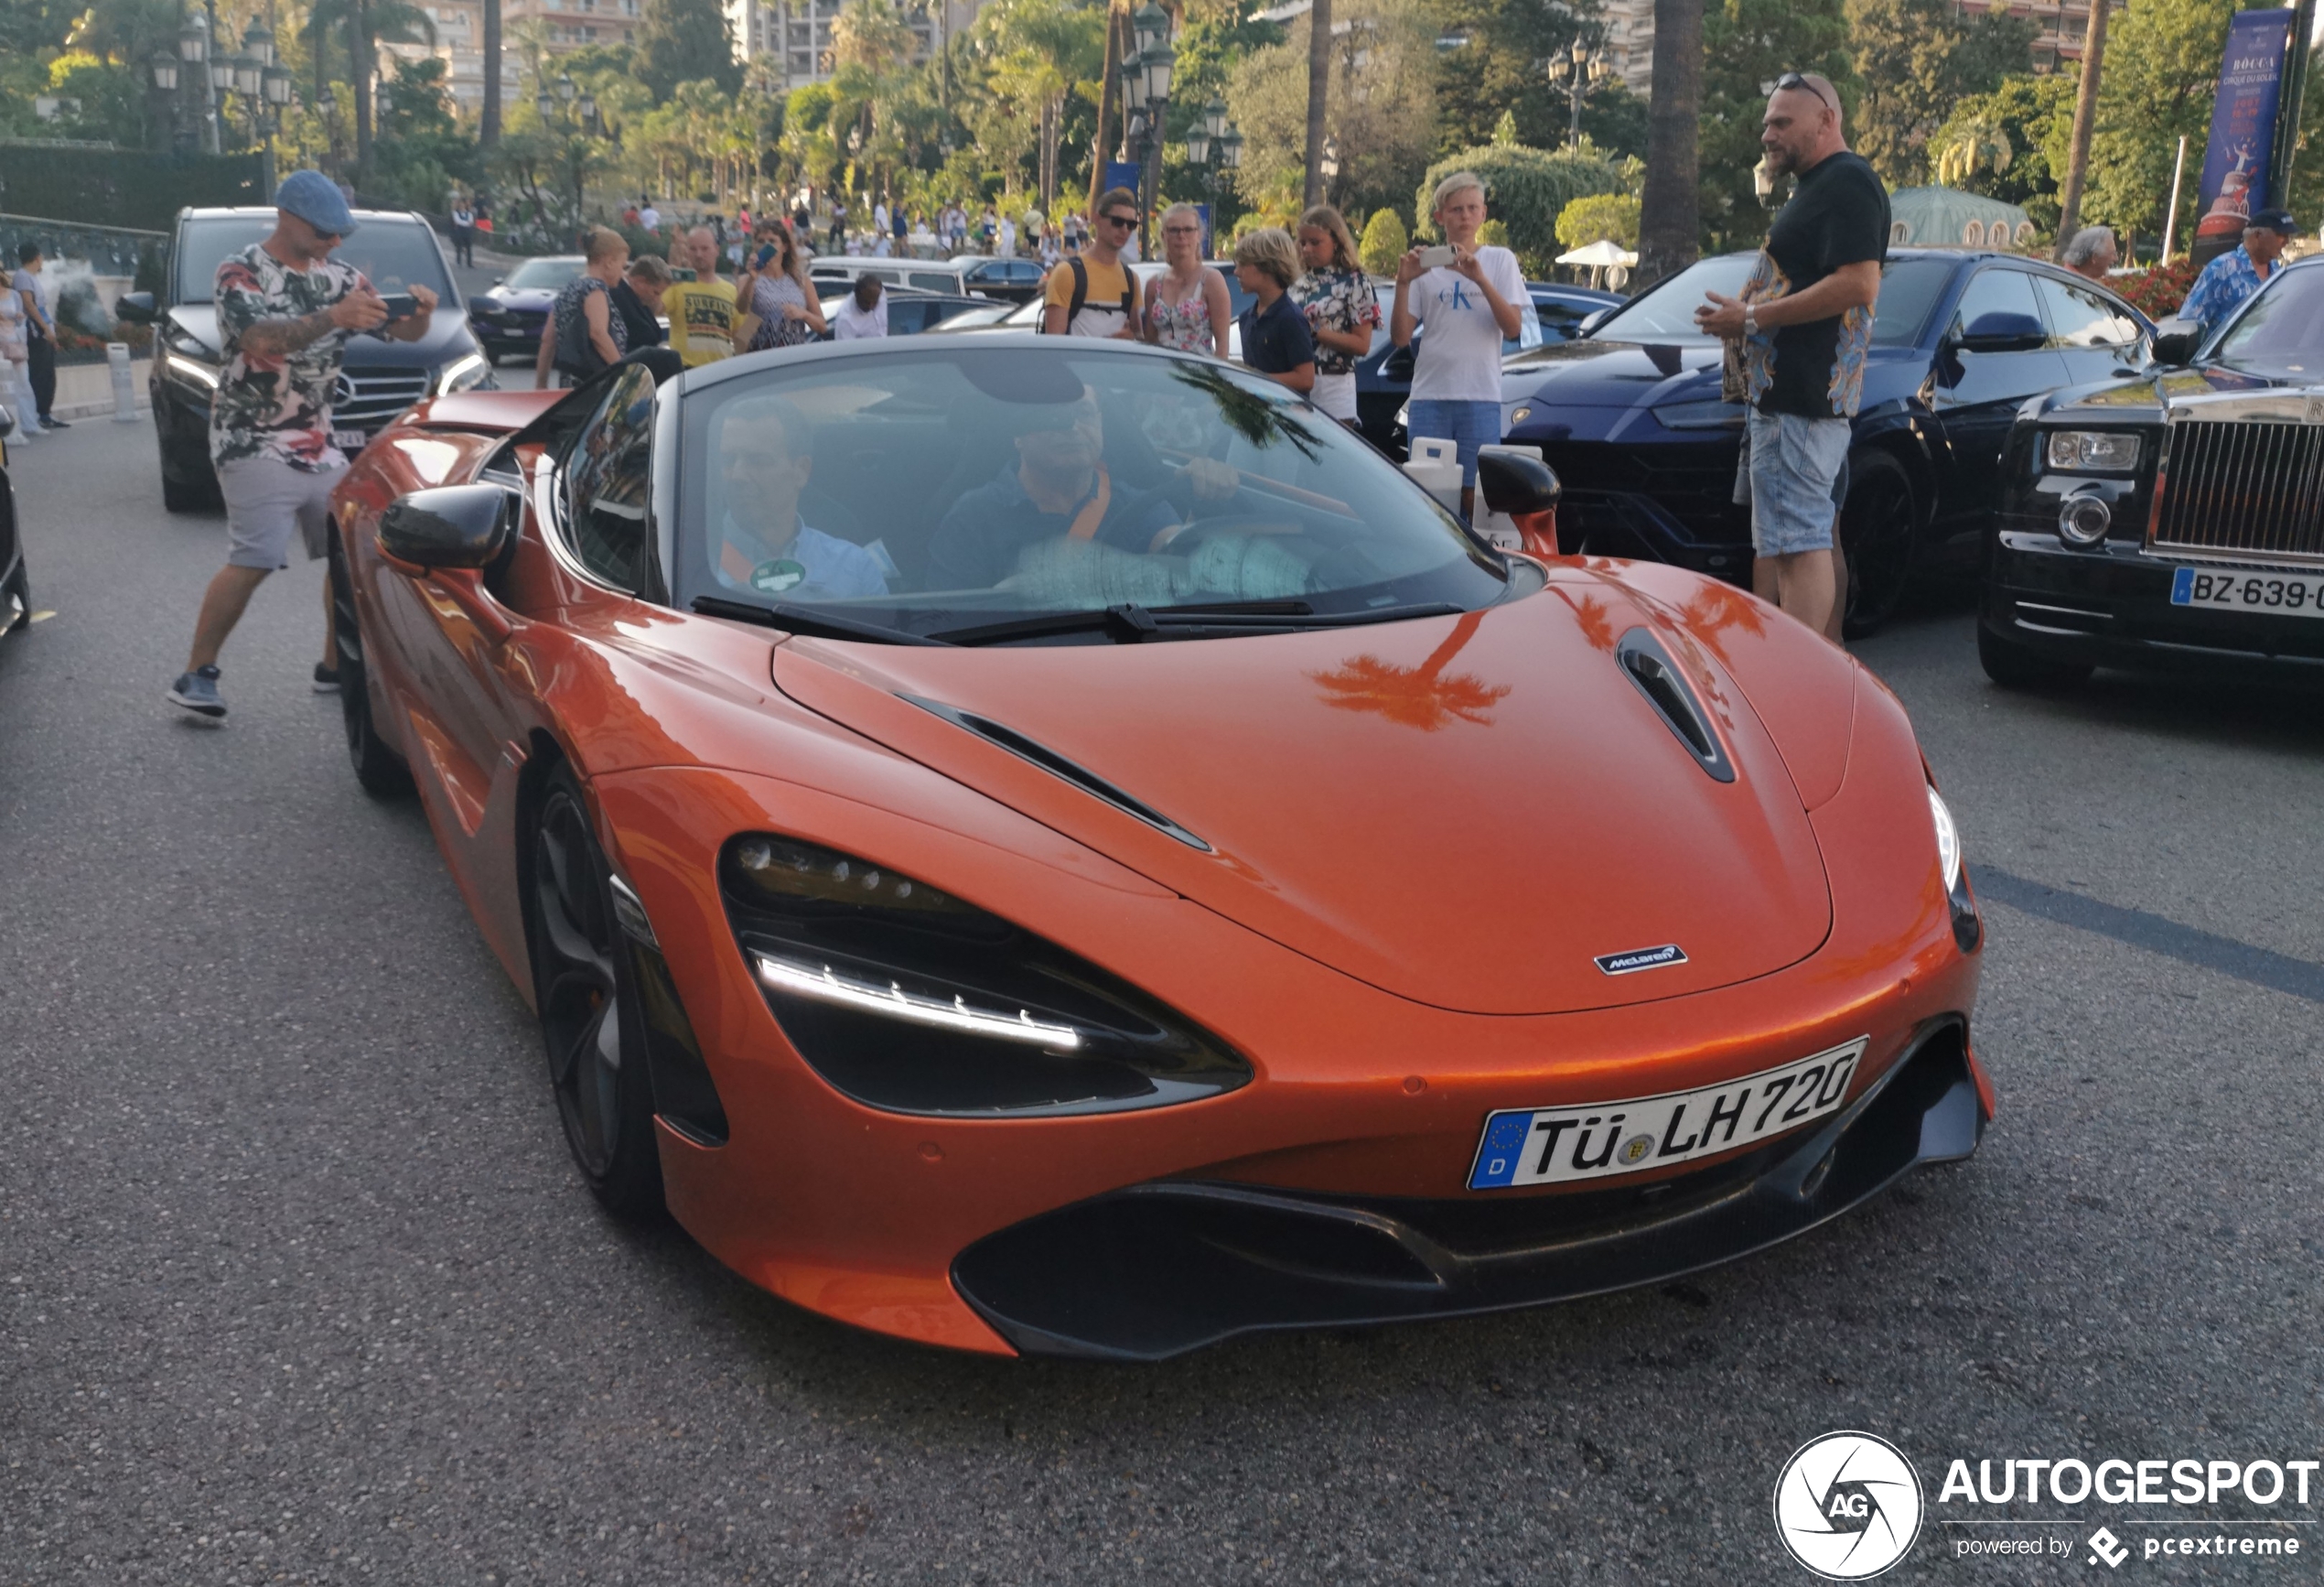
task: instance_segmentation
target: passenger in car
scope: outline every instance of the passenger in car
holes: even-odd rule
[[[1027,549],[1062,538],[1100,543],[1138,554],[1160,549],[1182,524],[1181,502],[1229,499],[1239,486],[1235,470],[1209,458],[1196,458],[1157,490],[1116,490],[1105,465],[1103,418],[1095,392],[1086,387],[1078,402],[1017,405],[1012,412],[1016,455],[991,481],[964,492],[947,512],[928,545],[931,589],[986,589],[1013,574]]]
[[[718,457],[725,495],[715,572],[721,582],[733,588],[782,600],[833,599],[885,595],[888,589],[881,565],[870,551],[809,525],[801,514],[801,499],[812,471],[812,427],[791,400],[773,394],[737,398],[719,416]]]

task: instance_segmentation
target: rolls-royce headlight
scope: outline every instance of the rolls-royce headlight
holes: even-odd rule
[[[1237,1088],[1252,1078],[1252,1066],[1216,1037],[1114,975],[991,913],[877,862],[772,834],[751,834],[729,841],[719,861],[722,897],[742,955],[783,1033],[810,1067],[842,1093],[874,1108],[929,1116],[1032,1117],[1135,1110],[1200,1099]]]
[[[488,378],[490,371],[490,361],[480,352],[471,352],[443,367],[438,372],[436,383],[436,394],[445,394],[472,389]]]
[[[2136,470],[2140,456],[2140,437],[2134,433],[2069,430],[2053,430],[2048,434],[2046,447],[2047,466],[2052,471],[2081,473],[2128,473]]]
[[[2059,517],[2059,535],[2069,545],[2082,548],[2098,545],[2105,539],[2111,525],[2112,508],[2103,496],[2078,491],[2061,503]]]

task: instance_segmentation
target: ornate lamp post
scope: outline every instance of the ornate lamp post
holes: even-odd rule
[[[1126,132],[1132,147],[1142,146],[1140,191],[1140,257],[1151,257],[1148,219],[1152,211],[1165,131],[1168,99],[1176,56],[1169,43],[1170,16],[1149,0],[1130,17],[1136,53],[1120,64],[1125,102],[1130,113]]]
[[[1611,69],[1606,61],[1602,49],[1594,51],[1577,36],[1566,53],[1551,57],[1549,78],[1553,91],[1565,92],[1569,100],[1570,112],[1568,150],[1578,149],[1581,135],[1579,119],[1584,99],[1610,75]]]
[[[1243,138],[1227,119],[1227,107],[1215,97],[1204,108],[1200,116],[1189,129],[1186,140],[1189,162],[1205,168],[1205,186],[1215,194],[1223,188],[1227,174],[1239,167]]]
[[[206,152],[217,153],[217,129],[215,116],[214,81],[210,59],[211,39],[205,13],[197,9],[178,34],[178,55],[183,64],[179,76],[192,103],[188,109],[196,125],[188,140]]]

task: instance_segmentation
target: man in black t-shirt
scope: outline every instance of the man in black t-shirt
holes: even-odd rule
[[[1712,293],[1695,318],[1705,332],[1740,341],[1750,405],[1747,464],[1755,548],[1754,589],[1837,642],[1845,607],[1845,565],[1834,533],[1854,416],[1857,409],[1890,223],[1888,195],[1869,165],[1845,146],[1837,92],[1820,75],[1788,72],[1780,79],[1763,118],[1762,142],[1771,171],[1797,175],[1795,195],[1774,220],[1753,275],[1737,299]]]

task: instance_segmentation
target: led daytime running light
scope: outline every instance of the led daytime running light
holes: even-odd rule
[[[1060,1052],[1077,1051],[1081,1045],[1081,1033],[1071,1027],[1037,1021],[1023,1009],[1016,1018],[972,1009],[958,996],[949,1004],[907,993],[895,981],[884,989],[858,981],[840,978],[827,964],[818,971],[759,952],[756,955],[759,977],[771,988],[809,999],[902,1020]]]
[[[213,391],[221,384],[219,372],[209,367],[173,353],[165,357],[167,367],[201,383]]]
[[[1961,872],[1962,850],[1957,826],[1947,806],[1932,786],[1928,793],[1936,835],[1941,869],[1946,891],[1949,895],[1957,890]]]

